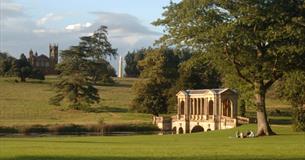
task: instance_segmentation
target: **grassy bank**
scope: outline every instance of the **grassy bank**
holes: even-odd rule
[[[98,137],[69,137],[65,136],[28,138],[0,138],[0,159],[5,160],[38,160],[42,159],[47,160],[108,160],[112,159],[121,160],[136,160],[149,159],[153,160],[162,159],[170,160],[183,159],[187,160],[202,159],[228,159],[236,160],[240,159],[251,160],[270,159],[292,160],[303,159],[305,156],[305,137],[304,133],[291,132],[290,125],[281,125],[273,126],[273,129],[279,134],[275,136],[255,138],[241,139],[232,138],[236,130],[245,131],[249,129],[255,130],[255,125],[247,125],[235,129],[209,132],[195,134],[179,135],[168,135],[160,136],[156,135],[150,136]]]
[[[51,86],[52,82],[56,81],[56,77],[47,77],[46,81],[38,81],[30,80],[26,83],[18,83],[14,82],[14,78],[0,78],[0,122],[1,126],[23,125],[44,124],[42,125],[51,124],[91,124],[96,123],[102,119],[108,124],[121,123],[119,124],[128,123],[151,123],[151,115],[134,113],[128,112],[128,106],[134,96],[130,86],[138,79],[129,78],[121,80],[116,80],[117,84],[113,86],[102,86],[98,87],[102,99],[101,104],[95,106],[96,108],[96,112],[87,113],[82,111],[69,110],[64,107],[56,107],[48,104],[48,100],[54,93]]]

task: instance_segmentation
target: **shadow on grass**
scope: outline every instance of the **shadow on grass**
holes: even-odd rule
[[[128,109],[126,108],[114,107],[103,106],[99,107],[96,107],[87,109],[87,112],[99,113],[106,112],[118,112],[123,113],[128,112]]]
[[[243,157],[243,155],[239,156],[225,155],[217,155],[213,156],[209,155],[193,157],[151,157],[147,156],[139,157],[132,157],[112,156],[94,156],[90,157],[78,156],[19,156],[12,158],[7,158],[2,160],[217,160],[242,160],[240,159],[247,160],[285,160],[303,160],[300,156],[300,158],[287,157],[271,156],[258,156],[245,154]]]
[[[269,123],[270,121],[270,124],[284,125],[288,125],[292,124],[291,120],[289,119],[274,119],[270,118]]]

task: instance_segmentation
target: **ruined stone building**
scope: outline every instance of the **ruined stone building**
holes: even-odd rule
[[[36,51],[34,55],[34,53],[32,49],[29,51],[29,57],[28,59],[29,61],[33,67],[33,68],[41,70],[44,74],[57,74],[57,72],[55,69],[57,63],[58,65],[58,45],[54,44],[55,45],[50,44],[49,47],[49,57],[43,54],[39,55],[38,54]]]

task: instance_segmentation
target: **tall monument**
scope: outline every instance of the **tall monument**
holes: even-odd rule
[[[119,58],[119,67],[118,74],[118,78],[123,78],[123,71],[122,73],[123,65],[123,60],[121,56]]]

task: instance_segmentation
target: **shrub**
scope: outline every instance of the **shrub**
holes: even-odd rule
[[[31,126],[27,126],[23,129],[22,130],[21,129],[22,133],[26,134],[26,135],[35,133],[36,134],[42,134],[49,133],[49,130],[47,126],[39,125],[33,125]]]
[[[3,126],[1,127],[0,125],[0,134],[10,134],[19,133],[18,129],[14,128],[16,127],[11,127]]]
[[[89,132],[88,128],[87,128],[84,126],[73,124],[70,124],[66,125],[58,125],[50,127],[53,128],[50,130],[56,134],[62,135],[73,134],[83,134],[87,132]]]

